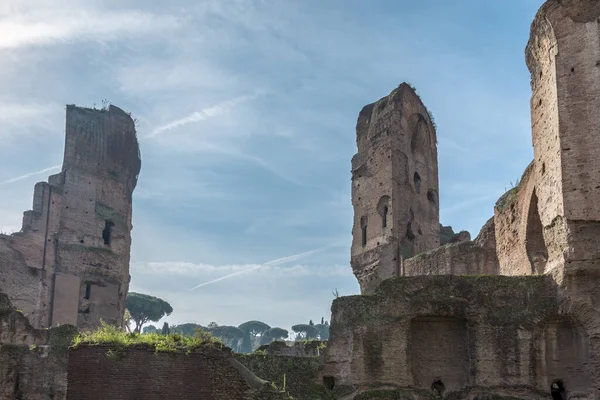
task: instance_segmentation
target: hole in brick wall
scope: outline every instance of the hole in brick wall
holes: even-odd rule
[[[414,175],[414,180],[415,190],[417,194],[420,194],[421,183],[421,179],[419,174],[416,171]]]
[[[542,99],[540,99],[538,103],[539,106],[543,105],[542,104]]]
[[[545,172],[545,163],[542,163],[542,167],[541,172],[543,175]]]
[[[367,218],[366,216],[362,216],[361,219],[360,224],[361,222],[361,242],[362,246],[366,246],[367,240]]]
[[[435,396],[442,396],[445,391],[445,387],[444,383],[440,380],[438,379],[433,382],[431,386],[431,389]]]
[[[574,72],[575,70],[575,69],[573,66],[571,69],[571,72]]]
[[[333,390],[335,386],[335,378],[331,376],[324,376],[323,379],[323,383],[326,389],[329,390]]]
[[[406,235],[407,238],[412,241],[413,240],[414,240],[416,236],[415,235],[412,230],[412,226],[411,222],[408,222],[407,226]]]
[[[435,190],[431,189],[429,189],[427,193],[427,197],[430,203],[434,205],[437,204],[437,194]]]
[[[526,236],[525,244],[528,257],[531,264],[532,274],[543,274],[548,257],[548,253],[543,234],[543,227],[538,209],[538,198],[534,189],[530,202],[528,215],[527,219]]]
[[[82,240],[81,238],[80,243],[83,244],[84,242],[83,238]]]
[[[385,228],[387,227],[387,223],[388,207],[386,206],[384,206],[382,216],[382,227]]]
[[[89,300],[91,295],[91,283],[86,283],[85,293],[84,295],[84,299]]]
[[[105,223],[105,227],[102,233],[103,240],[105,245],[110,245],[111,243],[111,234],[112,228],[114,224],[111,220],[106,220]]]
[[[565,391],[563,381],[559,379],[554,381],[553,381],[551,385],[551,395],[553,400],[563,400],[565,396],[563,396]]]

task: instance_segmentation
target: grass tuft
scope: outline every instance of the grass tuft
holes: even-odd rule
[[[223,344],[219,339],[214,337],[210,334],[199,330],[192,336],[184,336],[176,333],[166,335],[155,333],[150,333],[142,334],[126,332],[117,327],[102,322],[101,326],[98,330],[91,332],[83,332],[76,336],[73,341],[73,348],[83,345],[109,345],[113,353],[126,348],[138,345],[144,345],[153,349],[157,352],[184,352],[188,354],[197,349],[209,347],[213,347],[224,348]]]

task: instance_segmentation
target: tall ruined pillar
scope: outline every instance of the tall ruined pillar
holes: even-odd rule
[[[9,236],[0,236],[0,292],[7,294],[12,303],[26,315],[34,327],[40,328],[68,324],[84,329],[97,327],[101,321],[122,326],[125,297],[128,289],[132,220],[132,194],[136,185],[141,163],[134,123],[128,114],[114,106],[101,110],[67,106],[65,151],[62,171],[35,186],[33,209],[24,213],[22,231]]]
[[[437,159],[436,133],[428,112],[415,91],[408,84],[404,83],[385,97],[364,107],[359,115],[356,129],[358,153],[352,158],[352,202],[354,209],[353,239],[351,251],[351,267],[360,284],[362,294],[373,292],[382,280],[402,274],[401,260],[439,246],[438,164]]]
[[[600,0],[549,0],[542,6],[532,25],[531,37],[526,50],[527,64],[531,74],[532,96],[531,100],[532,128],[535,163],[537,204],[549,257],[545,272],[552,274],[575,294],[597,299],[597,280],[589,277],[600,277],[600,248],[598,241],[600,234]],[[575,281],[577,276],[586,278]]]

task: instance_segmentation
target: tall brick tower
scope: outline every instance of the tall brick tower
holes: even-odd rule
[[[351,265],[360,285],[362,294],[372,292],[382,280],[401,274],[401,260],[439,246],[438,168],[437,158],[436,133],[427,110],[414,90],[408,84],[404,83],[385,97],[364,107],[359,114],[356,128],[358,153],[352,158],[352,202],[354,209],[353,239],[351,251]]]
[[[114,106],[101,110],[67,106],[65,151],[62,171],[35,186],[33,209],[24,213],[22,231],[12,235],[0,237],[0,291],[7,294],[15,306],[21,309],[35,328],[71,324],[81,329],[95,328],[102,320],[111,324],[122,325],[125,297],[128,289],[132,218],[132,194],[136,185],[141,163],[134,123],[128,114]]]
[[[531,37],[526,50],[527,65],[531,73],[532,96],[531,101],[532,127],[536,181],[536,204],[543,229],[543,246],[547,247],[547,260],[543,272],[550,273],[569,290],[570,295],[587,297],[599,308],[600,249],[597,245],[600,232],[600,0],[550,0],[541,7],[532,25]]]

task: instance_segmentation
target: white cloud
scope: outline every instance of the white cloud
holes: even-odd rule
[[[241,103],[255,99],[261,94],[239,96],[229,100],[200,110],[192,113],[186,116],[170,122],[155,129],[148,135],[144,139],[152,138],[162,133],[188,124],[197,122],[226,113]]]
[[[0,182],[0,185],[5,185],[19,181],[38,175],[51,172],[56,171],[61,168],[61,165],[53,165],[55,166],[47,167],[45,168],[37,171],[31,172],[26,174],[11,178],[2,182]]]
[[[6,13],[0,21],[0,49],[15,49],[35,45],[44,45],[60,43],[81,39],[102,40],[114,39],[122,35],[150,33],[166,28],[175,28],[178,24],[177,17],[166,15],[158,15],[146,12],[138,11],[115,12],[106,10],[94,10],[88,11],[64,8],[30,13]]]

